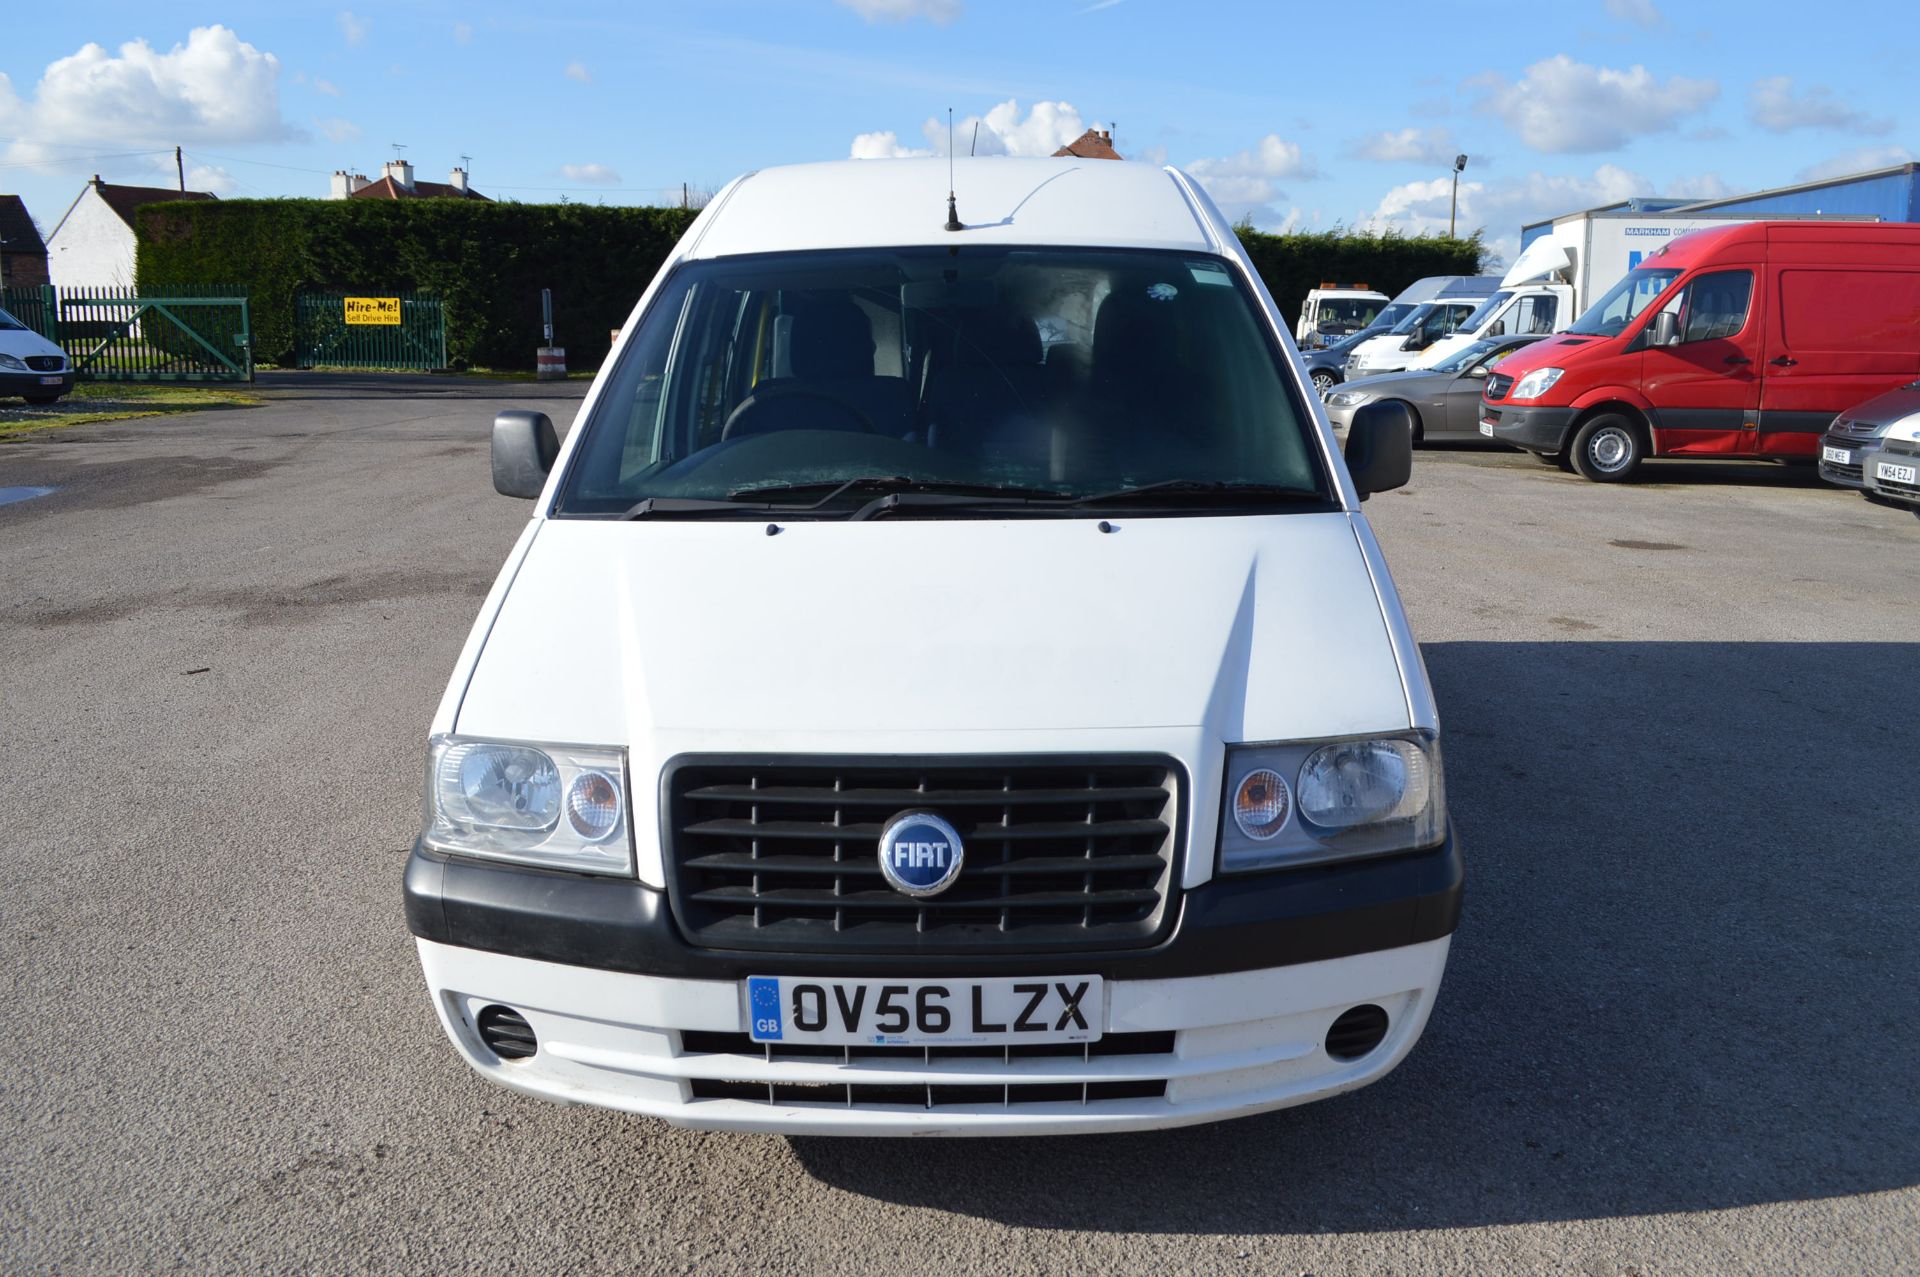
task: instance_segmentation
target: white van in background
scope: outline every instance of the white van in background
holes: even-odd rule
[[[1308,292],[1295,328],[1296,342],[1302,350],[1320,348],[1360,331],[1372,324],[1388,300],[1386,294],[1367,288],[1364,283],[1342,286],[1324,283]]]
[[[74,371],[63,350],[7,311],[0,309],[0,397],[18,396],[35,405],[50,404],[71,391],[74,383]]]
[[[1431,345],[1452,333],[1478,309],[1483,301],[1497,291],[1498,280],[1491,276],[1453,276],[1430,302],[1423,303],[1390,331],[1358,345],[1349,356],[1345,368],[1346,380],[1405,370],[1414,366],[1415,359]]]

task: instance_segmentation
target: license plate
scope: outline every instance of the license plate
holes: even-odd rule
[[[1479,433],[1484,436],[1491,438],[1494,434],[1494,422],[1483,420],[1479,424]]]
[[[987,1045],[1098,1041],[1104,1024],[1104,983],[1099,975],[930,980],[848,980],[759,976],[746,978],[742,991],[753,1041],[856,1046]]]
[[[40,376],[39,383],[43,385],[58,385],[63,384],[64,378],[56,375],[54,376]]]
[[[1822,446],[1822,459],[1826,462],[1843,465],[1851,465],[1852,455],[1849,450],[1830,446]]]
[[[1915,484],[1920,468],[1913,465],[1902,465],[1890,462],[1882,461],[1876,464],[1876,478],[1907,484]]]

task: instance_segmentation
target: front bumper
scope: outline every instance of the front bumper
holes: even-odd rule
[[[70,368],[57,373],[25,372],[14,370],[0,371],[0,397],[50,397],[63,396],[72,390],[74,383],[74,371]],[[46,378],[54,378],[54,382],[48,382]]]
[[[1862,449],[1858,454],[1861,464],[1862,481],[1859,485],[1874,498],[1906,505],[1920,506],[1920,482],[1903,482],[1879,473],[1880,462],[1913,469],[1920,477],[1920,447],[1909,444],[1912,452],[1883,444],[1873,450]],[[1826,466],[1823,462],[1822,471],[1824,477]]]
[[[1567,435],[1575,414],[1572,407],[1512,406],[1506,403],[1491,404],[1482,399],[1480,424],[1492,423],[1492,439],[1536,453],[1557,454],[1565,448]]]
[[[406,911],[437,1013],[461,1055],[487,1078],[526,1093],[654,1116],[685,1126],[825,1134],[1034,1134],[1146,1129],[1216,1120],[1309,1101],[1367,1084],[1394,1068],[1419,1036],[1438,986],[1460,905],[1464,867],[1452,834],[1440,846],[1421,852],[1222,879],[1180,893],[1173,931],[1152,947],[1073,953],[780,954],[695,948],[679,937],[665,894],[637,882],[446,858],[416,846],[406,872]],[[748,1043],[739,981],[750,975],[916,978],[1094,974],[1106,980],[1105,1033],[1172,1034],[1149,1054],[1091,1052],[1084,1058],[786,1058]],[[1389,1027],[1380,1044],[1357,1060],[1337,1059],[1324,1048],[1330,1024],[1344,1012],[1367,1003],[1385,1010]],[[541,1043],[532,1059],[504,1061],[484,1046],[476,1020],[492,1004],[524,1015]],[[724,1050],[688,1035],[739,1034]]]
[[[749,1044],[739,987],[735,982],[648,976],[568,966],[418,941],[423,970],[443,1027],[469,1065],[494,1082],[533,1096],[616,1109],[698,1129],[767,1131],[796,1135],[1039,1135],[1156,1129],[1226,1119],[1298,1104],[1362,1087],[1391,1071],[1419,1039],[1438,990],[1451,938],[1444,937],[1416,945],[1295,966],[1187,978],[1118,981],[1107,985],[1104,1032],[1160,1035],[1163,1045],[1151,1053],[992,1059],[938,1057],[919,1052],[886,1058],[816,1054],[794,1058]],[[478,1014],[488,1005],[508,1005],[523,1015],[540,1043],[532,1058],[504,1061],[485,1047],[477,1027]],[[1369,1004],[1386,1012],[1388,1027],[1381,1043],[1356,1060],[1337,1059],[1325,1049],[1329,1028],[1344,1011]]]
[[[1844,487],[1863,489],[1868,486],[1863,476],[1862,463],[1867,454],[1878,446],[1878,440],[1828,434],[1822,438],[1818,473],[1823,480]],[[1827,455],[1828,448],[1839,449],[1846,453],[1846,460],[1830,460]]]

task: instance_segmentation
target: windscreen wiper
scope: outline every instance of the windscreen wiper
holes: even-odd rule
[[[919,479],[897,476],[863,476],[841,481],[761,485],[734,489],[724,498],[657,496],[642,499],[620,516],[625,519],[736,514],[744,511],[788,515],[820,512],[847,493],[877,491],[880,501],[905,501],[910,504],[972,504],[984,500],[1064,499],[1053,490],[981,483]],[[822,495],[809,502],[782,501],[773,499],[817,492]],[[867,517],[877,502],[869,501],[852,512],[852,518]]]
[[[1173,505],[1191,503],[1215,504],[1278,503],[1330,503],[1326,494],[1314,490],[1278,485],[1236,481],[1171,479],[1133,487],[1116,489],[1075,499],[1068,504],[1077,507],[1112,505],[1165,504]]]

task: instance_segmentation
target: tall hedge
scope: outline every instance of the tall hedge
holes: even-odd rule
[[[1487,255],[1477,235],[1466,239],[1437,236],[1406,236],[1395,233],[1324,232],[1305,234],[1269,234],[1242,226],[1235,229],[1289,326],[1296,322],[1307,291],[1324,282],[1339,285],[1364,284],[1391,297],[1420,278],[1436,275],[1477,275]]]
[[[301,288],[343,288],[377,294],[390,290],[431,289],[445,301],[449,360],[457,367],[529,368],[542,341],[540,290],[553,290],[557,344],[567,347],[570,366],[593,368],[607,353],[610,330],[623,324],[639,295],[695,214],[686,210],[424,199],[408,201],[246,200],[151,204],[137,213],[137,284],[239,283],[249,289],[256,358],[285,365],[294,361],[294,296]]]
[[[430,288],[446,301],[449,360],[457,367],[529,368],[541,339],[539,290],[553,289],[557,343],[567,348],[571,367],[595,367],[607,352],[609,331],[623,324],[635,301],[695,214],[685,210],[425,199],[409,201],[246,200],[160,202],[139,209],[137,282],[143,287],[237,283],[250,294],[255,354],[261,361],[288,364],[294,360],[294,296],[301,288],[343,288],[373,293]],[[1239,235],[1290,324],[1307,291],[1321,282],[1364,282],[1391,295],[1426,274],[1476,274],[1483,254],[1477,239],[1331,233],[1274,235],[1241,227]]]

